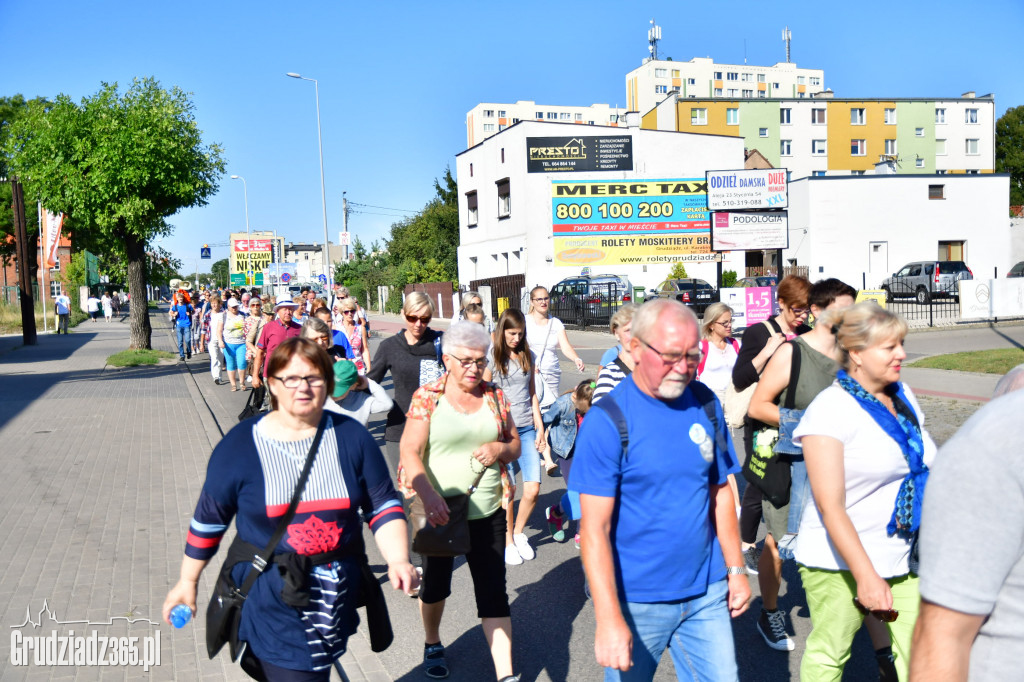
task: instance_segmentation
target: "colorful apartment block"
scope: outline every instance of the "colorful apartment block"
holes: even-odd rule
[[[520,121],[540,121],[617,127],[625,125],[626,108],[610,106],[606,104],[595,104],[588,106],[538,105],[533,101],[518,101],[513,104],[505,103],[480,103],[468,112],[466,117],[467,137],[467,148],[473,147],[489,137]]]
[[[994,96],[968,92],[958,98],[942,99],[908,98],[872,99],[835,98],[825,93],[812,98],[776,98],[760,100],[700,98],[684,98],[681,94],[669,96],[642,116],[642,128],[743,137],[747,150],[757,150],[774,166],[789,169],[792,179],[810,176],[863,174],[885,161],[899,174],[992,173],[994,169],[994,139],[995,111]]]

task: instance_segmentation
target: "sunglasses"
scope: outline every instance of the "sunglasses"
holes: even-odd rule
[[[417,321],[423,324],[429,324],[432,318],[429,316],[422,317],[410,315],[406,315],[405,318],[409,323],[416,323]]]
[[[550,299],[550,297],[544,297],[542,298],[533,298],[532,300],[536,302],[548,302]]]
[[[864,615],[872,615],[879,620],[886,623],[890,623],[897,620],[899,613],[896,609],[869,609],[860,603],[858,598],[854,596],[853,601],[858,610]]]

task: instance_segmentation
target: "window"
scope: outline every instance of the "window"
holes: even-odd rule
[[[965,139],[965,153],[968,155],[979,155],[979,139]]]
[[[851,125],[865,125],[865,109],[861,108],[850,108],[850,121]]]
[[[498,124],[498,130],[501,131],[505,130],[508,127],[507,124]]]
[[[978,124],[978,108],[969,108],[965,110],[965,123],[970,124]]]
[[[496,182],[498,198],[498,219],[510,217],[510,183],[508,177]]]
[[[50,297],[56,297],[62,293],[62,287],[60,281],[52,281],[49,283],[50,293]]]
[[[580,123],[583,119],[582,113],[575,113],[575,121]]]
[[[616,114],[611,114],[609,117],[609,122],[612,123],[617,123],[618,119],[618,115]]]
[[[741,81],[744,82],[752,82],[753,78],[753,74],[748,73],[745,73],[741,74]]]
[[[897,141],[894,139],[884,139],[884,154],[889,156],[893,156],[897,155]]]
[[[559,116],[560,120],[571,120],[571,113],[566,112],[562,112]]]
[[[499,110],[498,113],[498,117],[501,118],[505,118],[507,112],[504,110]]]
[[[922,127],[918,127],[916,128],[915,129],[915,136],[918,137],[924,137],[924,128]]]
[[[304,258],[305,260],[309,260],[309,253],[307,252],[305,253],[304,254]]]
[[[501,147],[500,152],[500,163],[505,163],[505,149]]]
[[[739,125],[739,112],[738,108],[726,108],[726,121],[727,125]]]
[[[757,82],[761,83],[765,83],[766,81],[766,75],[762,73],[761,74],[757,74]]]
[[[939,175],[946,175],[948,171],[946,170],[936,170],[936,174]]]
[[[695,85],[696,83],[696,79],[692,78],[688,78],[687,80],[687,84],[690,85]]]
[[[786,125],[791,124],[791,109],[787,108],[781,108],[780,111],[780,124]]]
[[[714,72],[714,79],[717,80],[722,80],[722,72],[718,71],[720,72]]]
[[[827,155],[827,144],[826,140],[820,139],[812,140],[811,151],[812,155]]]
[[[864,176],[866,172],[865,170],[855,170],[851,171],[851,176]]]
[[[478,197],[476,191],[466,193],[468,211],[467,220],[467,227],[475,227],[478,223]]]
[[[935,108],[935,124],[946,124],[946,108]]]
[[[742,97],[746,98],[750,98],[753,97],[753,90],[749,89],[743,89],[742,92]]]
[[[659,78],[663,78],[668,77],[668,70],[664,68],[655,68],[655,77]]]
[[[851,156],[862,156],[866,155],[866,141],[863,139],[852,139],[851,142]]]
[[[768,129],[766,128],[759,128],[759,137],[763,138],[767,138],[768,136]]]
[[[469,168],[469,173],[470,177],[473,177],[473,165],[471,162]]]
[[[823,170],[816,170],[812,171],[812,176],[815,177],[822,177],[826,176],[827,171]]]
[[[797,83],[802,85],[806,83],[806,78],[803,76],[798,76],[797,79]]]
[[[780,140],[780,156],[791,156],[791,140]]]
[[[495,128],[495,124],[483,124],[483,131],[486,132],[494,132]]]
[[[547,119],[550,120],[557,120],[558,116],[557,112],[547,112]]]
[[[56,258],[54,266],[49,270],[52,272],[59,272],[61,268],[61,264],[59,256],[59,254],[57,258]]]
[[[944,185],[940,184],[928,185],[928,200],[939,200],[944,199]]]
[[[736,72],[727,72],[726,75],[726,79],[731,81],[735,81],[738,80],[738,73]]]
[[[979,170],[977,169],[967,169],[966,171],[965,169],[965,174],[979,174]]]
[[[780,84],[777,82],[776,82],[772,84],[773,89],[778,90],[776,89],[780,89]]]
[[[672,78],[676,78],[680,77],[680,70],[674,68],[671,72]]]
[[[763,90],[759,90],[758,93],[758,98],[766,98],[766,92]]]
[[[736,98],[738,95],[738,89],[732,88],[728,89],[726,93],[728,97],[732,98]]]
[[[895,125],[897,121],[896,118],[896,108],[886,108],[884,111],[884,124],[889,125]]]
[[[820,86],[821,82],[821,81],[820,77],[813,77],[813,76],[809,78],[809,82],[811,86]]]
[[[512,124],[515,124],[521,121],[519,120],[521,119],[513,117],[512,120]]]
[[[707,125],[707,108],[691,108],[691,125]]]
[[[544,118],[544,113],[540,111],[539,110],[536,114],[535,118],[539,120]]]
[[[494,110],[484,110],[483,114],[485,118],[493,118],[494,116]]]
[[[826,108],[816,108],[811,110],[811,123],[814,125],[826,125]]]
[[[720,88],[715,88],[714,91],[714,96],[717,97],[721,97],[723,94],[723,90]]]
[[[944,139],[936,139],[936,155],[947,155],[947,141]]]
[[[925,167],[925,161],[922,157],[917,157],[915,160],[915,168],[922,169]]]
[[[655,89],[656,94],[663,94],[667,93],[667,86],[665,85],[657,85],[656,84]]]

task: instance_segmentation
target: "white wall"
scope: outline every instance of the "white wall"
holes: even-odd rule
[[[523,122],[460,154],[456,160],[460,215],[459,282],[504,274],[505,253],[509,254],[509,274],[525,273],[527,287],[539,284],[550,286],[564,278],[579,274],[579,267],[557,267],[548,259],[553,257],[551,184],[552,179],[612,181],[618,179],[703,178],[707,169],[743,168],[743,138],[684,133],[589,126],[581,130],[579,126],[530,122]],[[526,137],[575,135],[579,134],[606,136],[630,135],[633,139],[634,171],[574,173],[526,173]],[[594,274],[611,273],[627,276],[635,286],[654,287],[665,279],[671,264],[643,266],[596,266],[591,269]],[[496,181],[506,177],[510,180],[511,211],[509,218],[498,220]],[[477,227],[468,227],[466,193],[474,190],[478,193],[479,218]],[[688,275],[714,281],[716,272],[715,263],[699,264],[687,264]],[[743,257],[741,253],[723,267],[741,272]],[[514,252],[523,249],[517,262]]]
[[[1007,175],[924,175],[864,176],[804,178],[790,183],[790,248],[784,252],[784,259],[797,258],[799,265],[809,265],[811,281],[834,276],[860,289],[864,277],[868,288],[877,287],[883,279],[908,262],[936,258],[939,241],[965,241],[965,261],[977,278],[989,278],[997,265],[1002,273],[1014,263],[1006,261],[1011,249],[1010,221],[1007,215],[1009,180]],[[884,242],[887,255],[886,265],[870,271],[869,244],[873,242]],[[944,184],[945,200],[928,200],[928,185]]]

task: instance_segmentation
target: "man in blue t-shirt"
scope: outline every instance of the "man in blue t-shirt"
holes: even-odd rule
[[[677,301],[664,299],[643,305],[634,316],[629,350],[636,364],[633,374],[595,404],[584,420],[577,441],[570,485],[581,494],[581,551],[597,620],[595,648],[598,663],[606,667],[605,680],[652,680],[664,649],[669,646],[680,679],[736,681],[737,673],[730,619],[746,611],[751,593],[740,546],[736,513],[726,476],[740,471],[720,406],[711,393],[689,385],[700,358],[697,321],[693,313]],[[624,452],[613,406],[620,410],[628,432],[628,444]],[[711,421],[701,399],[713,401],[715,420]],[[611,397],[615,406],[601,405]]]

